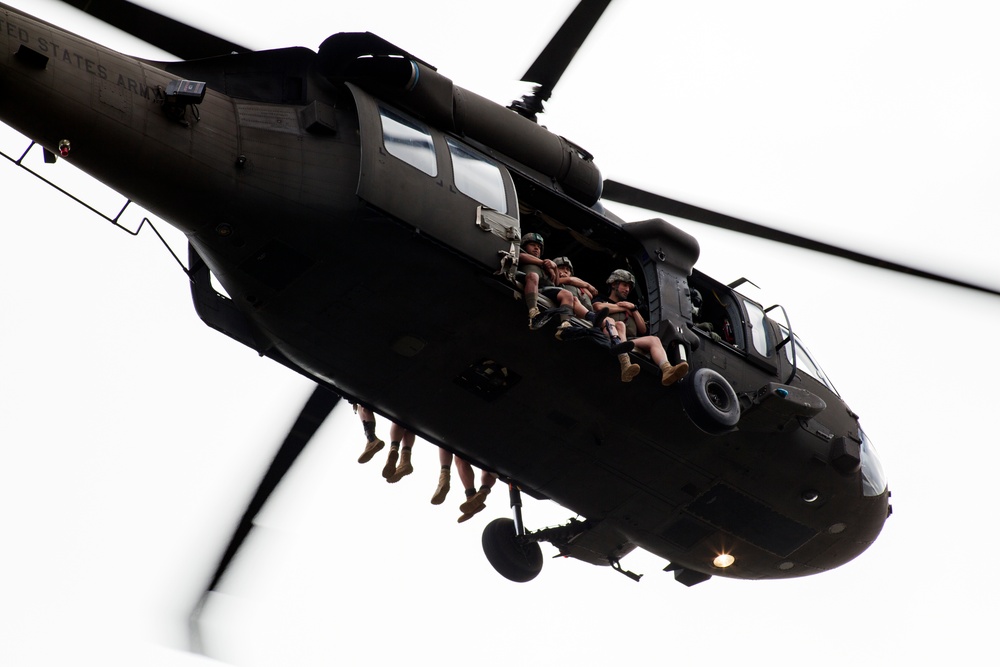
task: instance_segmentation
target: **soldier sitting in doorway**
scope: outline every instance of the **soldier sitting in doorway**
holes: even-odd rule
[[[598,294],[597,288],[582,279],[575,276],[573,265],[568,257],[562,256],[552,260],[556,268],[555,285],[571,292],[589,310],[593,310],[593,300]]]
[[[629,340],[633,342],[636,348],[648,354],[661,370],[661,385],[668,386],[681,379],[686,375],[689,369],[687,362],[683,361],[676,365],[671,365],[659,337],[647,335],[648,328],[637,306],[628,299],[635,290],[635,278],[629,271],[618,269],[611,273],[606,282],[609,287],[609,293],[605,300],[595,301],[594,307],[608,308],[610,315],[603,323],[608,336],[614,340],[616,336],[622,341]],[[626,355],[621,355],[622,381],[627,383],[639,373],[639,367],[631,363]]]

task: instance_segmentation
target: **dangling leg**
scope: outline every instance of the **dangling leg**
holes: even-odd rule
[[[450,489],[450,474],[453,457],[451,453],[439,447],[439,460],[441,468],[438,485],[431,499],[431,504],[438,505],[444,501]]]
[[[536,273],[528,272],[525,276],[524,297],[526,305],[528,309],[529,323],[529,329],[535,317],[539,314],[538,301],[538,293],[539,277]]]
[[[384,442],[375,435],[375,417],[371,410],[359,405],[355,404],[355,410],[361,419],[367,442],[364,450],[357,462],[362,464],[368,462],[379,451],[384,447]]]
[[[689,364],[684,360],[673,366],[671,365],[659,338],[652,336],[643,336],[635,341],[637,348],[646,351],[661,370],[661,385],[669,386],[686,376],[689,370]]]
[[[634,347],[634,342],[625,340],[626,335],[624,323],[615,321],[607,317],[604,321],[604,329],[614,345],[611,352],[616,355],[620,364],[621,380],[624,384],[630,382],[641,372],[641,366],[632,363],[628,354]]]
[[[474,514],[467,514],[465,509],[472,498],[476,495],[475,484],[475,475],[471,465],[464,461],[461,457],[455,456],[454,461],[457,472],[464,489],[466,499],[460,506],[461,515],[458,520],[459,524],[469,519]]]
[[[398,481],[403,477],[413,472],[413,467],[411,461],[412,448],[415,440],[415,435],[411,432],[393,423],[390,433],[391,439],[395,442],[401,442],[402,446],[399,463],[387,478],[387,482],[394,483]]]

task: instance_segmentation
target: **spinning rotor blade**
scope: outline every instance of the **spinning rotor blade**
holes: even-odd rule
[[[1000,296],[1000,291],[900,264],[761,225],[699,207],[610,180],[604,180],[602,199],[638,207],[732,231],[842,258],[868,265],[930,280]]]
[[[533,116],[542,111],[542,103],[550,98],[555,86],[611,1],[612,0],[582,0],[580,2],[523,76],[522,81],[537,84],[533,92],[512,104],[512,108],[522,114],[529,113]]]
[[[198,624],[200,613],[209,595],[216,587],[234,558],[253,528],[255,518],[300,454],[340,399],[337,394],[322,386],[317,386],[308,400],[284,441],[259,485],[240,521],[209,584],[191,615],[191,628],[193,649],[202,652]]]
[[[165,51],[187,60],[230,54],[235,51],[246,52],[251,50],[158,13],[125,0],[61,0],[66,4],[74,7]]]

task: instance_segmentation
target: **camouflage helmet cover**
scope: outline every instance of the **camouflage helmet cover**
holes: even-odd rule
[[[544,239],[540,234],[536,233],[528,233],[523,235],[521,239],[521,245],[522,249],[527,243],[533,242],[538,243],[544,253]]]
[[[611,273],[606,282],[608,285],[612,285],[617,282],[625,282],[630,284],[634,289],[635,285],[635,279],[632,273],[622,269],[616,269]]]

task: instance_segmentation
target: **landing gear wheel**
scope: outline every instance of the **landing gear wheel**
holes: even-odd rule
[[[718,434],[728,431],[738,424],[741,413],[739,402],[734,390],[725,378],[717,372],[708,368],[699,368],[684,382],[684,403],[690,417],[695,424],[709,433]]]
[[[532,580],[540,573],[543,563],[541,549],[537,542],[523,543],[517,538],[513,520],[508,518],[498,518],[489,523],[483,531],[482,544],[486,557],[497,572],[509,580],[521,583]]]

